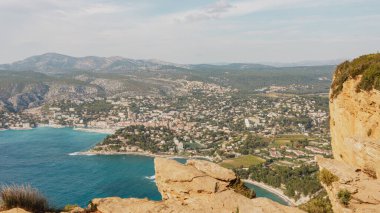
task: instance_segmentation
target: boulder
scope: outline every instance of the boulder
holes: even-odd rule
[[[231,187],[231,183],[235,183],[239,181],[235,174],[231,171],[211,162],[198,160],[189,160],[186,166],[175,161],[164,158],[156,158],[155,162],[156,182],[163,199],[162,201],[151,201],[147,199],[126,198],[126,199],[116,197],[97,199],[93,199],[90,205],[96,208],[99,212],[106,213],[116,212],[121,213],[130,213],[149,212],[160,213],[173,212],[186,213],[190,212],[227,213],[231,213],[238,212],[243,213],[247,212],[252,213],[277,213],[275,212],[291,213],[304,212],[294,207],[290,207],[282,205],[266,198],[260,198],[250,199],[238,193]]]

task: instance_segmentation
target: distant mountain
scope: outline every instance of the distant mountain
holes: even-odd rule
[[[46,73],[72,73],[84,71],[89,72],[118,73],[122,73],[140,71],[156,71],[160,72],[183,71],[195,71],[199,70],[216,71],[229,71],[238,70],[238,71],[266,69],[274,67],[266,65],[250,63],[233,63],[220,65],[206,64],[194,64],[184,65],[152,59],[146,60],[138,60],[120,57],[119,56],[109,57],[85,56],[87,57],[75,57],[54,53],[46,53],[46,54],[34,56],[9,64],[4,64],[0,65],[0,70],[23,71],[32,71]]]
[[[97,57],[93,56],[81,57],[74,57],[53,53],[49,53],[31,57],[10,64],[0,65],[0,109],[6,109],[12,111],[17,111],[32,107],[39,106],[46,102],[59,99],[85,99],[91,97],[142,95],[165,95],[184,94],[183,82],[190,81],[195,81],[215,84],[236,89],[243,92],[254,93],[258,90],[274,85],[280,86],[303,85],[303,90],[295,89],[290,92],[300,94],[321,93],[328,92],[331,82],[331,75],[336,66],[315,66],[277,67],[259,64],[248,63],[214,64],[196,64],[184,65],[156,60],[137,60],[119,57]]]
[[[221,71],[228,71],[237,70],[242,71],[246,70],[263,69],[274,68],[271,66],[261,64],[247,63],[232,63],[230,64],[217,65],[209,64],[202,64],[188,65],[188,68],[195,70]]]
[[[329,60],[313,61],[304,61],[289,63],[268,62],[266,62],[262,63],[264,64],[277,67],[290,67],[309,66],[314,66],[333,65],[337,65],[343,62],[348,59],[337,59],[333,60]]]
[[[116,56],[114,57],[99,57],[93,56],[79,57],[75,57],[54,53],[47,53],[42,55],[34,56],[9,64],[0,65],[0,70],[27,71],[33,71],[45,73],[65,73],[82,71],[101,72],[118,72],[141,71],[167,71],[184,68],[186,66],[155,60],[135,60]]]

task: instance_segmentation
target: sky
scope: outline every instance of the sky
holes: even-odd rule
[[[8,63],[34,55],[53,52],[79,57],[91,55],[100,56],[119,56],[137,59],[155,59],[179,63],[217,63],[240,62],[256,63],[261,62],[291,62],[348,59],[364,54],[378,52],[380,48],[380,0],[374,0],[181,0],[45,0],[0,0],[0,63]]]

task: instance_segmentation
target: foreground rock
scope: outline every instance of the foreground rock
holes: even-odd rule
[[[96,207],[97,210],[103,213],[118,212],[128,213],[149,212],[213,212],[217,213],[246,212],[261,212],[265,213],[284,212],[294,213],[303,211],[296,208],[284,206],[265,198],[250,199],[236,192],[238,190],[233,187],[239,181],[233,172],[210,162],[197,160],[190,160],[185,166],[173,160],[161,158],[155,158],[156,181],[157,186],[162,196],[163,201],[151,201],[147,199],[138,199],[132,198],[124,199],[116,197],[99,199],[93,199],[91,205]]]
[[[4,211],[1,211],[1,213],[31,213],[23,209],[19,208],[12,208],[12,209]]]
[[[321,157],[317,157],[317,161],[321,169],[325,169],[335,175],[339,179],[328,186],[322,183],[326,190],[328,194],[333,207],[334,212],[337,213],[364,212],[368,213],[375,212],[380,212],[380,181],[370,176],[363,172],[359,169],[342,162],[332,159],[326,159]],[[342,204],[338,196],[340,190],[346,190],[351,194],[351,198],[347,206]]]

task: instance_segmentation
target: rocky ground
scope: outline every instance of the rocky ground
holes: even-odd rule
[[[179,163],[173,160],[162,158],[155,158],[156,183],[163,198],[163,201],[151,201],[147,199],[138,199],[132,198],[124,199],[116,197],[108,198],[94,199],[91,204],[99,211],[103,213],[114,212],[216,212],[220,213],[243,212],[303,212],[295,207],[284,206],[268,199],[264,198],[260,198],[250,199],[235,191],[240,191],[233,186],[238,180],[233,172],[218,165],[207,161],[191,160],[185,165]]]

